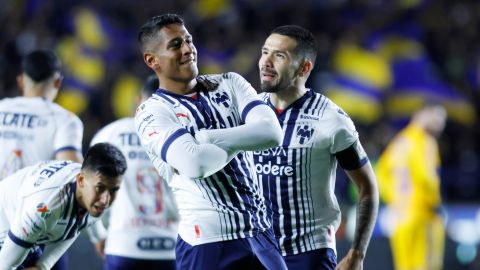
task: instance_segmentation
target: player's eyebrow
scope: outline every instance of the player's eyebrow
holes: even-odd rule
[[[178,46],[178,43],[182,44],[181,43],[185,40],[191,40],[192,38],[192,36],[190,35],[186,35],[183,37],[176,37],[168,41],[167,45],[167,49],[171,48],[172,47]]]

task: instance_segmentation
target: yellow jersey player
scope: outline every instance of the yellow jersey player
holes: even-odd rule
[[[390,240],[395,269],[400,270],[427,269],[431,270],[442,269],[445,235],[444,220],[439,211],[441,205],[439,169],[440,165],[440,157],[436,138],[444,128],[446,120],[446,112],[444,108],[437,104],[428,103],[414,114],[410,122],[390,143],[380,157],[377,167],[377,176],[381,197],[388,207],[388,211],[393,219],[393,227],[391,233]]]

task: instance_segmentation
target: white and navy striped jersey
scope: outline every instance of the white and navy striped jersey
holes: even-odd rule
[[[169,182],[176,199],[180,215],[179,234],[183,240],[192,245],[249,237],[269,228],[270,224],[266,216],[266,209],[264,201],[254,169],[252,152],[239,152],[224,168],[210,176],[202,179],[194,179],[175,173]],[[187,132],[193,134],[201,129],[218,129],[234,127],[242,124],[249,111],[255,106],[264,104],[249,83],[242,77],[234,72],[225,74],[200,76],[199,80],[206,82],[212,87],[200,89],[193,97],[173,94],[161,89],[138,108],[135,119],[138,134],[156,168],[166,161],[166,152],[173,141]],[[160,140],[162,151],[155,151],[154,144]]]
[[[3,245],[5,237],[9,237],[14,243],[25,248],[30,248],[41,243],[46,245],[64,241],[77,237],[82,229],[98,220],[89,216],[87,211],[79,206],[75,198],[76,182],[76,175],[80,172],[81,164],[64,161],[47,161],[30,166],[20,170],[0,182],[0,245]]]
[[[254,152],[255,167],[267,202],[268,215],[271,220],[275,235],[281,247],[282,255],[292,255],[321,248],[331,248],[336,251],[335,234],[340,222],[340,211],[334,191],[337,162],[334,154],[347,148],[358,140],[358,135],[350,118],[336,105],[323,95],[308,90],[306,94],[289,106],[277,116],[284,133],[284,139],[281,146],[267,150]],[[265,93],[261,95],[268,105],[274,108],[269,99],[269,95]]]
[[[0,180],[20,169],[24,167],[29,166],[41,161],[54,159],[57,152],[64,150],[76,150],[81,152],[83,129],[83,124],[77,116],[54,103],[40,97],[17,97],[13,98],[5,98],[0,101]]]
[[[131,258],[142,259],[169,260],[175,259],[175,245],[177,236],[178,218],[178,213],[173,195],[165,179],[169,179],[172,173],[169,166],[163,166],[158,173],[145,152],[135,131],[134,118],[123,118],[108,125],[99,131],[92,140],[91,145],[102,142],[108,142],[119,148],[127,160],[128,169],[125,173],[123,182],[115,200],[108,213],[108,231],[105,249],[106,254]],[[97,222],[99,227],[102,222]]]

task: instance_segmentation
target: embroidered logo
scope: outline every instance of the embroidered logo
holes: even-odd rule
[[[37,205],[37,212],[39,212],[41,217],[44,219],[46,219],[50,216],[51,212],[50,208],[49,210],[46,204],[42,203],[41,203]]]
[[[298,126],[296,130],[296,134],[299,138],[299,142],[300,144],[304,144],[308,142],[312,137],[314,132],[314,129],[309,125],[306,124],[302,126]]]
[[[211,98],[214,103],[220,104],[226,107],[227,108],[231,107],[230,106],[229,101],[230,103],[230,99],[226,93],[215,93],[215,95]]]

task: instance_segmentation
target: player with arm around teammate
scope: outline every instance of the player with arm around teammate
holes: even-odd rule
[[[88,151],[82,164],[74,163],[70,161],[46,161],[24,168],[0,182],[0,269],[18,269],[16,267],[32,269],[49,269],[77,238],[81,230],[95,222],[111,204],[114,200],[126,168],[125,158],[117,148],[107,143],[93,145]]]
[[[98,222],[88,230],[96,245],[97,250],[100,254],[105,255],[104,269],[112,270],[131,269],[154,269],[175,270],[175,247],[178,223],[178,213],[174,199],[166,180],[170,177],[172,173],[169,166],[163,166],[163,171],[157,172],[141,145],[135,130],[134,118],[128,117],[115,121],[102,129],[93,137],[92,144],[100,142],[109,142],[118,147],[127,159],[128,169],[125,174],[124,180],[115,202],[107,213],[108,219],[108,228],[106,233],[102,222]],[[158,79],[155,75],[151,75],[146,81],[141,92],[140,102],[149,98],[158,88],[159,84]]]
[[[293,25],[285,25],[273,30],[263,45],[259,62],[260,76],[263,99],[276,113],[284,134],[284,140],[280,146],[266,151],[254,151],[254,157],[257,173],[261,181],[274,231],[286,263],[289,269],[361,269],[378,211],[378,193],[374,173],[360,142],[353,123],[346,113],[326,97],[304,86],[314,66],[316,55],[316,46],[313,34],[301,27]],[[359,201],[357,205],[357,218],[354,241],[348,253],[337,266],[335,234],[341,219],[340,210],[334,192],[337,162],[342,167],[359,192]]]
[[[156,74],[160,82],[160,89],[137,109],[135,120],[138,135],[150,158],[157,168],[166,162],[175,172],[169,182],[177,202],[180,216],[179,231],[176,247],[176,269],[286,269],[265,215],[265,205],[254,170],[251,153],[245,151],[267,149],[280,143],[282,135],[274,114],[257,96],[256,92],[244,78],[235,73],[198,76],[197,53],[190,34],[185,27],[181,17],[173,13],[153,17],[141,27],[138,37],[144,61]]]

